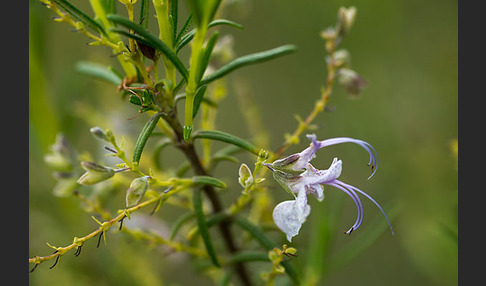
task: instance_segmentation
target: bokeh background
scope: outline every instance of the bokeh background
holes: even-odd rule
[[[336,87],[328,105],[332,111],[321,113],[316,120],[318,139],[342,136],[353,137],[370,142],[378,151],[380,162],[378,173],[368,182],[367,153],[349,143],[320,150],[314,165],[325,169],[336,155],[344,162],[342,180],[365,191],[379,201],[393,219],[394,237],[386,229],[386,222],[373,204],[365,201],[365,221],[359,231],[364,232],[373,223],[380,222],[384,226],[379,236],[354,259],[333,268],[332,263],[319,285],[457,285],[457,207],[458,181],[457,156],[450,147],[458,135],[458,1],[379,0],[361,1],[275,1],[227,0],[224,17],[242,24],[245,30],[222,28],[222,33],[233,35],[235,55],[239,56],[268,49],[285,44],[294,44],[299,48],[295,54],[236,71],[228,77],[229,93],[220,106],[217,128],[249,139],[253,133],[245,124],[241,96],[258,106],[263,126],[268,131],[269,149],[276,150],[284,140],[284,134],[293,131],[297,125],[294,115],[306,116],[319,96],[326,77],[324,41],[318,36],[323,29],[334,24],[339,6],[356,6],[358,11],[354,26],[340,46],[351,52],[352,68],[369,81],[360,98],[349,98],[341,87]],[[59,198],[51,194],[56,181],[42,159],[58,132],[63,132],[77,150],[91,152],[102,159],[102,145],[88,134],[89,127],[97,125],[112,129],[126,137],[128,148],[146,118],[126,120],[136,114],[137,108],[122,101],[116,91],[107,84],[87,78],[74,70],[75,63],[83,59],[117,66],[108,48],[87,46],[88,39],[74,32],[65,24],[56,23],[50,19],[54,14],[36,1],[30,0],[29,6],[29,257],[52,253],[46,244],[65,245],[71,243],[74,236],[83,236],[97,227],[75,197]],[[50,263],[42,264],[29,277],[31,285],[163,285],[190,285],[196,281],[210,285],[209,280],[197,274],[197,267],[182,256],[165,254],[123,235],[108,235],[108,245],[96,249],[94,242],[84,248],[81,256],[65,255],[59,267],[49,270]],[[343,201],[337,229],[346,230],[354,221],[356,213],[353,202],[332,188],[326,188],[326,199],[320,203],[311,199],[312,213],[291,246],[299,248],[299,261],[293,262],[294,267],[315,249],[308,249],[309,241],[333,200]],[[332,234],[332,246],[322,257],[339,257],[341,250],[360,245],[367,237],[355,233],[348,237],[339,232]],[[237,164],[218,170],[221,177],[237,190]],[[289,198],[283,189],[272,188],[277,202]],[[286,155],[308,146],[303,137],[302,142],[288,150]],[[89,1],[73,1],[85,11],[90,11]],[[170,209],[160,211],[160,217],[171,217]],[[169,162],[182,159],[167,154]],[[181,1],[182,14],[185,1]]]

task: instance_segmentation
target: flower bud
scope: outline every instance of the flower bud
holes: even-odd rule
[[[268,159],[269,157],[269,152],[267,150],[263,149],[261,149],[258,153],[258,157],[262,159]]]
[[[247,165],[243,163],[240,167],[239,170],[239,182],[241,186],[245,188],[249,186],[253,183],[253,177],[251,171]]]
[[[356,7],[344,8],[346,7],[341,7],[338,12],[337,29],[339,37],[340,36],[345,36],[349,31],[355,19],[357,10]]]
[[[81,167],[87,171],[76,181],[80,184],[85,185],[92,185],[97,183],[108,179],[114,176],[115,172],[113,169],[99,165],[93,162],[81,161]]]
[[[133,180],[126,194],[126,205],[127,207],[131,207],[137,205],[142,199],[148,187],[148,180],[149,176],[143,176],[145,177],[140,177]]]
[[[297,249],[296,249],[292,247],[289,247],[285,249],[285,253],[292,256],[296,256]]]
[[[339,69],[340,68],[345,68],[350,66],[351,60],[350,54],[347,50],[343,49],[339,49],[341,50],[337,50],[334,54],[334,63],[335,68]]]
[[[75,23],[76,29],[76,30],[80,31],[85,30],[84,23],[79,21]]]
[[[273,262],[278,260],[279,259],[279,255],[277,253],[275,249],[268,252],[268,258],[271,259],[269,260]]]
[[[342,68],[338,70],[339,83],[344,87],[346,91],[350,96],[355,97],[359,96],[363,88],[367,85],[367,81],[360,76],[354,71],[350,69],[344,68]]]
[[[94,127],[90,128],[90,133],[92,133],[95,137],[99,139],[104,140],[105,140],[106,142],[107,136],[105,132],[102,128],[95,126],[97,127]]]
[[[320,33],[321,38],[322,38],[326,41],[335,39],[336,35],[336,32],[334,28],[332,27],[328,27]]]

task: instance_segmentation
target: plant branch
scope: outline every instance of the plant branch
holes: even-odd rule
[[[148,200],[128,209],[121,211],[119,215],[112,219],[98,224],[100,224],[100,227],[86,236],[79,238],[75,237],[72,244],[64,247],[59,247],[49,246],[56,250],[53,254],[46,256],[36,256],[32,258],[29,258],[29,263],[35,263],[37,267],[37,265],[43,262],[48,261],[52,259],[60,257],[70,250],[79,248],[88,240],[100,234],[101,235],[108,230],[113,225],[126,217],[131,213],[140,209],[141,208],[160,200],[163,194],[159,196]]]

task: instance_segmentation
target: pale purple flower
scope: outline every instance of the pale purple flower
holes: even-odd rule
[[[370,178],[376,171],[378,160],[375,149],[368,143],[364,141],[345,137],[335,138],[322,141],[317,141],[315,135],[306,136],[311,140],[310,146],[301,152],[276,161],[271,164],[263,164],[273,171],[274,178],[282,185],[282,187],[294,196],[296,200],[285,201],[277,205],[274,210],[273,215],[274,222],[283,232],[287,234],[287,238],[290,242],[292,237],[297,235],[306,218],[310,212],[310,207],[307,203],[307,195],[312,194],[321,202],[324,197],[324,191],[322,185],[328,185],[339,189],[351,197],[355,203],[358,211],[357,219],[353,226],[344,233],[349,234],[361,225],[363,218],[363,207],[358,193],[368,198],[378,207],[385,217],[393,234],[393,230],[389,221],[385,213],[379,204],[366,193],[355,187],[338,180],[342,170],[342,161],[335,158],[330,167],[326,170],[321,170],[317,169],[309,163],[315,156],[316,151],[324,147],[341,143],[350,142],[355,143],[363,147],[370,155],[370,160],[368,164],[372,166],[373,172]],[[294,174],[300,171],[300,174]]]

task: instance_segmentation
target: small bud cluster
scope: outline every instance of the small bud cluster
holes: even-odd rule
[[[267,282],[267,285],[272,285],[274,279],[277,275],[285,273],[285,268],[281,264],[286,258],[291,257],[297,257],[297,249],[292,247],[288,247],[285,243],[280,250],[277,246],[272,250],[268,252],[268,257],[272,264],[272,270],[268,273],[261,273],[262,279]]]
[[[342,40],[349,32],[355,20],[357,11],[355,7],[345,8],[346,7],[341,7],[338,12],[337,21],[335,27],[329,27],[321,32],[321,36],[326,42],[326,48],[330,55],[325,60],[337,70],[336,74],[339,83],[345,90],[348,95],[353,98],[358,97],[363,89],[367,85],[367,81],[358,74],[358,73],[351,69],[351,58],[349,52],[345,49],[337,49]]]

